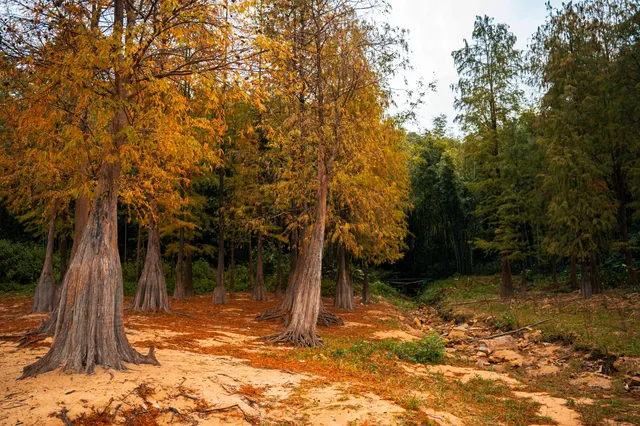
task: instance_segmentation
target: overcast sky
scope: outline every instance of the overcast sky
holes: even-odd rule
[[[410,60],[414,70],[404,73],[410,83],[422,79],[426,82],[437,81],[437,92],[427,94],[424,103],[417,112],[417,122],[407,125],[412,130],[422,130],[431,126],[432,119],[440,114],[446,114],[451,124],[456,114],[453,106],[454,94],[450,86],[457,81],[457,75],[451,55],[452,51],[462,48],[464,39],[470,39],[476,15],[487,15],[494,18],[496,23],[507,23],[518,39],[517,48],[525,49],[538,26],[544,22],[546,14],[545,0],[390,0],[393,8],[390,18],[391,25],[409,29]],[[402,87],[402,81],[400,77],[394,87]],[[552,1],[552,5],[557,5],[559,1]]]

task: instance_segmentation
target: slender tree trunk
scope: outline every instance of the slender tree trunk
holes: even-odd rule
[[[61,239],[60,244],[60,282],[64,281],[64,277],[68,268],[68,256],[69,240],[69,236],[66,236]]]
[[[251,232],[249,232],[248,245],[249,254],[248,257],[248,263],[249,263],[248,267],[249,277],[248,275],[249,282],[249,286],[252,290],[253,292],[254,282],[254,274],[253,257],[252,236]]]
[[[142,233],[143,235],[142,228],[143,230],[142,225],[139,221],[138,233],[137,236],[136,259],[136,279],[140,278],[141,267],[142,261]]]
[[[576,255],[572,255],[571,257],[570,270],[570,285],[572,289],[579,289],[580,287],[578,283],[577,274],[577,259]]]
[[[275,297],[278,299],[282,298],[283,294],[282,289],[283,274],[282,269],[282,242],[278,239],[277,246],[277,250],[276,273],[276,280]]]
[[[513,284],[511,271],[510,264],[508,258],[506,254],[501,254],[501,267],[502,271],[501,276],[500,297],[505,298],[511,297],[513,294]]]
[[[362,293],[362,303],[365,304],[370,304],[371,302],[371,295],[369,283],[369,278],[368,274],[369,270],[367,261],[364,261],[362,265],[363,267],[363,271],[364,277]]]
[[[598,263],[598,257],[596,253],[592,252],[590,255],[590,275],[592,291],[593,294],[602,294],[602,283],[601,278],[599,272]]]
[[[231,242],[231,253],[229,277],[229,297],[234,299],[235,293],[235,235]]]
[[[629,240],[627,218],[626,203],[621,203],[620,206],[620,214],[619,212],[623,246],[621,250],[625,258],[625,262],[627,266],[628,278],[628,284],[632,286],[636,285],[638,281],[637,274],[633,257],[632,252],[629,247]]]
[[[522,267],[521,278],[520,289],[521,297],[526,297],[527,293],[527,287],[526,266],[526,261],[524,258],[522,261]]]
[[[190,297],[195,295],[195,292],[193,278],[193,263],[191,250],[186,250],[185,255],[185,269],[184,276],[185,296]]]
[[[349,269],[346,252],[344,245],[340,243],[338,251],[338,272],[334,302],[334,308],[339,309],[344,309],[350,311],[354,311],[355,307],[353,291],[351,284]]]
[[[581,281],[581,293],[584,298],[587,299],[592,297],[592,289],[591,282],[588,265],[585,258],[581,263],[582,274]]]
[[[224,234],[225,230],[223,201],[224,191],[224,170],[221,170],[219,174],[219,196],[220,200],[219,217],[218,255],[218,259],[216,279],[216,285],[214,289],[212,302],[215,304],[226,304],[226,293],[224,279],[224,270],[225,266],[224,255]]]
[[[55,234],[55,211],[51,211],[48,228],[48,234],[45,259],[39,280],[36,286],[32,302],[32,313],[52,312],[55,300],[55,282],[53,274],[53,258]]]
[[[257,241],[257,254],[256,275],[255,284],[252,291],[252,301],[268,301],[267,293],[264,282],[263,261],[263,239],[262,232],[258,230]]]
[[[161,255],[159,227],[158,228],[157,217],[158,209],[157,205],[154,201],[152,204],[152,210],[149,214],[149,234],[147,251],[144,266],[140,278],[138,282],[136,294],[130,305],[130,308],[142,312],[154,312],[162,311],[170,313],[170,305],[164,273]]]
[[[183,272],[184,248],[184,230],[181,226],[179,233],[179,244],[177,265],[176,272],[176,283],[174,289],[173,298],[176,300],[185,300],[185,292]]]
[[[555,258],[553,259],[552,272],[552,280],[553,284],[557,284],[557,259]]]

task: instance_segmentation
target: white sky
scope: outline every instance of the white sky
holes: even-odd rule
[[[517,48],[525,49],[538,26],[544,22],[546,15],[545,0],[390,0],[393,9],[390,18],[391,25],[404,28],[409,30],[410,59],[413,70],[404,73],[410,85],[421,79],[426,83],[437,80],[437,91],[426,95],[423,104],[416,113],[418,123],[407,123],[409,130],[421,131],[431,126],[432,119],[442,113],[446,114],[452,127],[457,130],[453,123],[456,112],[453,106],[454,94],[450,86],[457,81],[457,75],[451,55],[451,51],[460,49],[463,45],[463,38],[470,40],[476,15],[487,15],[494,18],[496,23],[507,23],[518,39]],[[403,87],[403,78],[399,77],[393,87]],[[559,1],[552,1],[552,5],[557,6]]]

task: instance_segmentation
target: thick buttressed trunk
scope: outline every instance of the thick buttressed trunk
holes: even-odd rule
[[[257,253],[256,274],[255,283],[252,290],[252,301],[268,301],[267,293],[264,281],[263,254],[263,237],[261,232],[259,230],[257,238]]]
[[[117,193],[120,168],[118,163],[104,163],[100,169],[97,192],[85,231],[69,267],[61,292],[57,320],[53,342],[47,354],[36,362],[24,368],[22,378],[34,376],[61,367],[64,372],[93,374],[96,365],[119,370],[125,370],[124,362],[157,364],[152,347],[146,357],[133,350],[125,335],[123,319],[123,284],[117,244]],[[121,126],[114,126],[116,135],[123,130],[125,121],[124,112],[118,116]]]
[[[364,261],[362,267],[363,265],[363,273],[364,277],[362,293],[362,303],[365,304],[370,304],[371,302],[371,296],[369,283],[368,268],[368,262]]]
[[[520,293],[521,297],[526,297],[527,293],[527,287],[526,266],[526,260],[523,259],[522,262],[521,280],[520,287]]]
[[[235,238],[232,238],[231,245],[231,256],[230,260],[229,281],[229,297],[232,298],[235,296]]]
[[[626,203],[621,203],[619,213],[622,238],[623,245],[621,250],[625,258],[625,262],[627,266],[628,278],[628,284],[634,286],[638,281],[636,268],[631,249],[629,247],[629,240],[627,218]]]
[[[176,300],[184,300],[186,295],[185,294],[184,278],[183,274],[184,254],[184,230],[181,226],[179,233],[179,244],[177,265],[176,272],[176,283],[174,289],[173,298]]]
[[[195,295],[195,292],[193,278],[193,265],[192,254],[190,250],[186,250],[185,255],[184,281],[185,292],[185,296],[190,297]]]
[[[53,211],[50,216],[45,261],[35,291],[32,302],[32,313],[52,312],[55,300],[55,282],[53,274],[53,257],[55,233],[55,214]]]
[[[592,290],[591,282],[588,264],[585,258],[581,263],[581,270],[582,274],[581,281],[581,292],[582,296],[586,299],[591,298],[593,293]]]
[[[278,299],[282,298],[283,294],[282,287],[283,276],[282,267],[282,242],[278,239],[277,248],[276,274],[276,278],[275,297]]]
[[[68,268],[68,258],[69,238],[70,237],[66,236],[61,239],[60,244],[60,282],[64,281],[64,276]]]
[[[226,293],[224,279],[224,271],[225,267],[224,252],[225,248],[224,245],[225,229],[223,204],[224,200],[224,171],[222,168],[219,173],[219,196],[220,206],[218,214],[219,214],[219,224],[218,247],[218,259],[216,279],[216,284],[214,289],[212,302],[215,304],[226,304]]]
[[[355,307],[353,291],[351,284],[351,280],[349,268],[347,261],[346,251],[343,245],[341,243],[338,250],[338,268],[337,279],[334,302],[334,308],[339,309],[344,309],[350,311],[354,311]]]
[[[601,294],[603,290],[602,283],[599,271],[598,264],[598,255],[593,252],[590,255],[590,276],[592,291],[593,294]]]
[[[505,298],[513,296],[513,285],[512,276],[509,259],[506,254],[501,254],[501,267],[502,271],[501,274],[500,297]]]
[[[575,290],[580,288],[577,277],[577,259],[576,255],[572,255],[571,257],[570,270],[570,287]]]
[[[295,287],[293,306],[290,319],[285,329],[281,333],[267,338],[266,340],[273,343],[286,343],[301,347],[313,347],[323,345],[322,341],[316,332],[317,324],[322,305],[321,294],[321,272],[325,230],[328,188],[328,175],[324,164],[320,162],[318,174],[318,195],[315,220],[309,240],[303,239],[303,247],[302,256],[298,261],[291,285]]]
[[[153,211],[149,215],[149,234],[147,250],[145,261],[140,278],[138,282],[136,294],[130,305],[130,308],[142,312],[155,312],[162,311],[170,313],[170,305],[161,257],[160,238],[157,220],[157,207],[154,202]]]

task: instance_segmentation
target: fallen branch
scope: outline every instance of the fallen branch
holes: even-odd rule
[[[488,340],[508,335],[514,334],[518,332],[526,330],[538,325],[551,321],[551,319],[547,319],[517,329],[507,332],[497,334],[489,336],[483,337],[467,340],[467,343],[471,343],[482,340]]]
[[[61,412],[61,418],[63,422],[64,422],[66,426],[73,426],[71,422],[67,416],[67,412],[68,412],[66,408],[63,408]]]
[[[182,396],[189,399],[194,400],[198,400],[199,398],[186,394],[182,393],[177,396]]]
[[[228,410],[235,407],[240,408],[240,406],[236,403],[231,405],[220,407],[207,409],[200,411],[200,413],[207,414],[207,413],[223,411]]]

